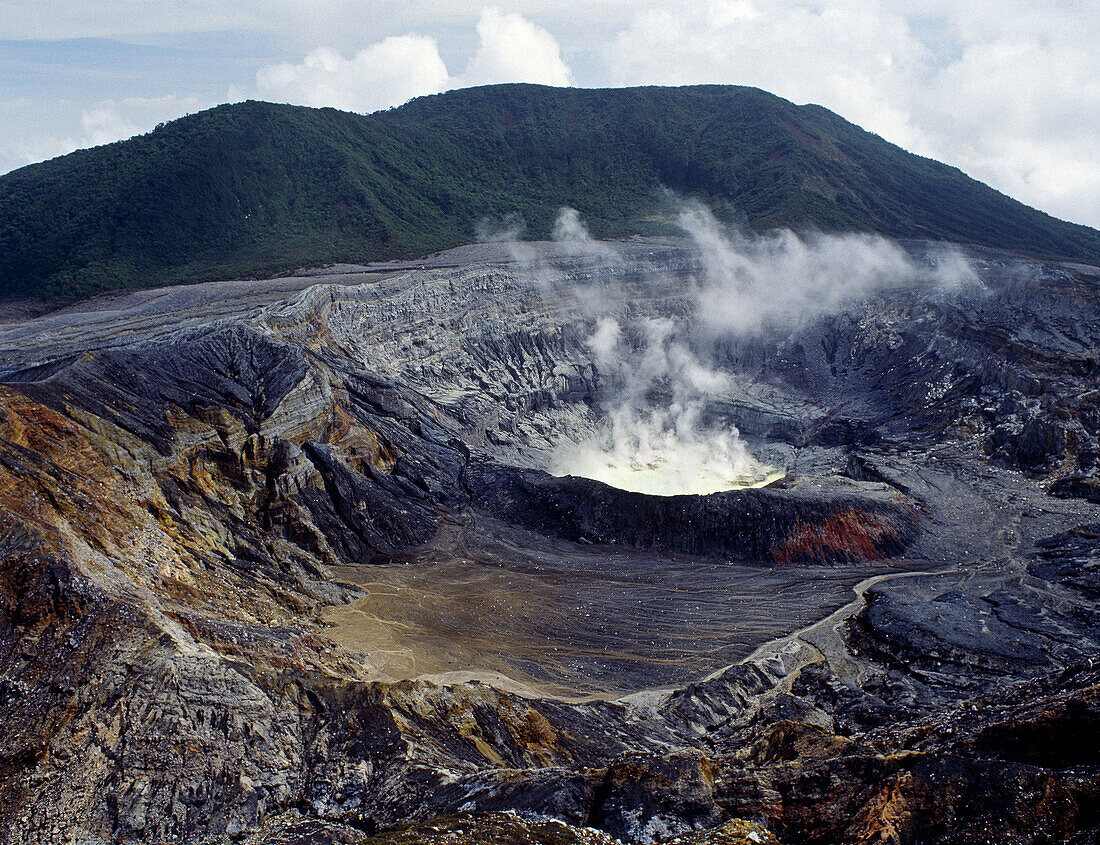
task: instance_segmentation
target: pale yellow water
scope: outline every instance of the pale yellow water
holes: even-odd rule
[[[757,461],[750,457],[735,463],[710,459],[698,449],[682,448],[671,452],[640,454],[620,454],[581,445],[558,460],[551,471],[559,477],[569,475],[593,479],[623,490],[659,496],[684,495],[704,495],[729,490],[764,486],[784,476],[785,472]]]

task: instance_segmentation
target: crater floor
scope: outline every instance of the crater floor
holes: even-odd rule
[[[873,574],[906,570],[907,561],[828,566],[763,567],[588,547],[544,538],[499,524],[485,526],[454,544],[463,557],[445,557],[439,552],[390,567],[359,567],[341,574],[362,588],[364,595],[347,605],[330,608],[324,618],[336,626],[326,634],[352,651],[363,653],[380,675],[398,679],[428,677],[439,682],[478,678],[530,694],[568,697],[609,697],[685,683],[748,657],[757,647],[818,620],[854,599],[852,586]]]
[[[409,264],[328,267],[263,282],[229,282],[124,294],[0,324],[0,724],[0,840],[18,844],[363,842],[400,823],[408,836],[519,828],[580,841],[654,842],[742,828],[787,843],[1092,842],[1100,793],[1100,614],[1100,390],[1100,272],[971,249],[972,283],[951,287],[901,281],[774,331],[716,337],[700,331],[697,289],[707,263],[684,241],[639,239],[613,247],[477,245]],[[605,434],[609,420],[625,421],[627,434],[733,444],[777,471],[765,487],[655,497],[552,472],[564,447]],[[908,261],[929,262],[938,246],[912,243]]]

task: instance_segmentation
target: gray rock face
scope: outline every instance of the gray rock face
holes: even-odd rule
[[[849,491],[814,491],[812,495],[785,491],[749,490],[720,492],[708,495],[654,496],[624,491],[584,478],[557,479],[534,470],[521,471],[472,464],[466,473],[475,491],[473,505],[507,521],[542,533],[582,542],[607,544],[668,553],[680,553],[703,559],[762,561],[776,559],[788,563],[803,560],[831,563],[895,556],[906,548],[918,531],[916,515],[902,506],[873,494],[860,497]],[[828,526],[847,519],[875,529],[865,545],[843,537],[841,529]],[[801,537],[806,524],[820,526],[811,536]]]
[[[549,248],[525,262],[471,252],[418,269],[349,267],[247,286],[231,283],[141,294],[0,326],[0,841],[12,843],[398,841],[387,826],[448,816],[457,836],[502,829],[588,841],[690,841],[728,841],[730,818],[753,818],[787,842],[962,842],[981,834],[1028,843],[1096,836],[1097,726],[1096,506],[1098,301],[1088,268],[1022,264],[992,252],[971,256],[981,284],[952,289],[894,288],[779,333],[704,341],[692,331],[698,257],[676,242],[636,242],[588,258]],[[660,498],[549,473],[557,445],[597,436],[634,382],[655,327],[676,326],[679,354],[724,386],[693,398],[696,425],[712,431],[737,427],[757,455],[787,473],[765,489]],[[630,395],[640,413],[684,403],[668,366]],[[618,321],[630,366],[609,368],[592,344],[602,317]]]

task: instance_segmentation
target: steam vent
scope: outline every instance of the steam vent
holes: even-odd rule
[[[7,302],[0,334],[0,845],[179,843],[186,845],[606,845],[1089,844],[1100,841],[1100,269],[1082,260],[1036,259],[995,247],[860,234],[745,233],[718,222],[703,205],[672,198],[670,233],[595,241],[576,212],[562,210],[551,241],[488,240],[410,261],[317,265],[270,278],[130,289],[66,303]]]

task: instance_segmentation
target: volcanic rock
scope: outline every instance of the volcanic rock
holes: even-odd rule
[[[595,320],[571,290],[596,284],[616,320],[690,320],[689,283],[700,263],[681,243],[633,241],[614,265],[545,248],[540,282],[500,251],[408,272],[366,267],[257,283],[171,288],[0,326],[0,836],[8,843],[469,841],[622,842],[1090,842],[1099,834],[1097,512],[1089,498],[1097,451],[1097,279],[1080,268],[973,251],[976,285],[888,290],[785,333],[724,344],[711,364],[744,389],[705,408],[708,421],[745,431],[749,446],[786,476],[780,485],[701,496],[651,497],[547,472],[556,443],[597,434],[615,390],[587,345]]]

